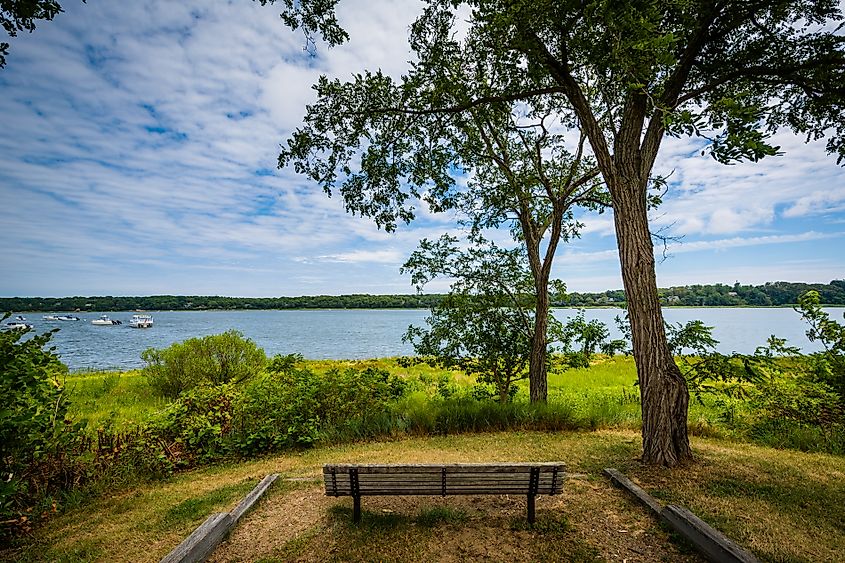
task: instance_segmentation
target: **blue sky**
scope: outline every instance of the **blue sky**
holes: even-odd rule
[[[341,1],[340,19],[353,41],[334,49],[319,48],[316,58],[303,53],[303,37],[283,27],[276,8],[242,0],[229,2],[144,0],[119,2],[65,0],[66,13],[13,41],[7,69],[0,71],[0,203],[0,296],[211,294],[243,296],[413,292],[409,279],[398,269],[421,237],[436,237],[452,227],[453,217],[423,213],[419,221],[391,235],[378,230],[370,220],[347,215],[338,196],[331,199],[290,170],[275,169],[279,146],[300,121],[313,94],[310,88],[320,74],[343,78],[361,70],[381,68],[398,77],[409,58],[406,29],[419,10],[415,1]],[[667,138],[655,171],[672,174],[670,191],[652,224],[680,238],[657,268],[660,286],[697,283],[759,283],[776,280],[825,282],[845,276],[845,171],[817,145],[785,133],[777,138],[786,155],[754,164],[723,166],[700,154],[697,140]],[[622,287],[610,214],[585,218],[584,237],[560,249],[555,274],[576,291],[599,291]],[[445,290],[446,282],[429,286],[432,291]]]

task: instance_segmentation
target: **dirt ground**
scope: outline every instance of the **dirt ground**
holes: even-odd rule
[[[314,482],[287,483],[296,488],[272,493],[244,518],[209,560],[217,563],[247,561],[616,561],[624,562],[669,561],[702,561],[686,548],[674,542],[649,514],[603,478],[580,475],[566,480],[563,495],[537,498],[537,524],[532,528],[525,522],[526,500],[516,496],[440,497],[366,497],[362,498],[363,520],[357,527],[351,523],[351,498],[324,497],[322,486]]]

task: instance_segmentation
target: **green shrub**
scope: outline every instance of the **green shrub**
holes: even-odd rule
[[[51,497],[85,479],[85,471],[79,455],[85,444],[81,425],[72,423],[67,417],[68,403],[64,387],[58,377],[68,372],[52,349],[45,349],[52,336],[50,332],[27,339],[22,338],[29,331],[1,331],[0,337],[0,440],[0,537],[15,531],[26,530],[39,503],[52,504]],[[0,321],[8,319],[8,313]]]
[[[845,408],[845,327],[830,318],[829,314],[821,309],[819,294],[815,291],[810,291],[800,297],[797,310],[805,321],[809,323],[810,327],[806,332],[808,340],[822,344],[823,350],[810,356],[810,375],[817,382],[828,385],[839,397],[840,404]]]
[[[394,405],[406,392],[406,384],[403,380],[384,371],[371,368],[361,371],[353,370],[330,370],[323,375],[304,368],[295,368],[288,365],[285,371],[273,373],[255,379],[245,386],[238,412],[238,450],[242,453],[275,450],[280,448],[309,446],[321,439],[350,437],[361,438],[388,431],[390,424],[386,422]]]
[[[215,385],[242,382],[258,374],[266,366],[267,358],[263,351],[252,340],[245,338],[239,331],[231,330],[221,334],[189,339],[180,343],[175,343],[164,349],[149,348],[140,355],[147,364],[142,371],[156,392],[165,397],[175,398],[185,391],[203,384]]]
[[[319,437],[320,418],[318,412],[321,388],[315,374],[305,369],[289,369],[281,373],[270,373],[256,378],[243,387],[243,392],[239,402],[237,415],[238,433],[234,447],[242,454],[249,454],[299,446],[311,446]]]
[[[752,401],[758,418],[776,420],[818,427],[822,429],[845,423],[845,415],[839,401],[839,397],[828,385],[811,381],[803,377],[782,376],[760,386]]]
[[[276,357],[267,373],[252,378],[243,384],[205,385],[186,390],[121,449],[121,455],[131,458],[146,450],[156,462],[150,467],[180,468],[232,455],[246,456],[292,448],[308,447],[321,440],[338,440],[364,438],[390,432],[395,426],[391,413],[396,401],[405,394],[406,382],[382,370],[331,370],[322,375],[297,366],[297,356]]]
[[[182,459],[176,460],[183,464],[193,465],[197,459],[213,459],[229,453],[228,438],[232,433],[235,404],[239,401],[239,392],[232,384],[224,384],[215,386],[203,386],[187,391],[165,409],[153,424],[153,429],[164,442],[174,444],[178,451],[186,453]]]

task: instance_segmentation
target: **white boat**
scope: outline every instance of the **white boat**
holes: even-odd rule
[[[81,319],[80,318],[74,315],[60,315],[56,317],[56,320],[63,321],[78,321]]]
[[[32,329],[33,325],[24,322],[16,321],[12,321],[5,324],[3,328],[7,330],[25,330]]]
[[[139,314],[134,314],[129,322],[129,326],[133,328],[151,328],[153,325],[153,319],[151,315]]]
[[[119,320],[114,320],[110,319],[108,315],[101,315],[99,319],[95,319],[91,321],[92,325],[102,326],[106,326],[119,325],[123,323]]]
[[[59,320],[58,316],[51,314],[50,315],[46,315],[42,317],[42,320],[49,321],[55,321]]]
[[[16,315],[15,317],[15,321],[24,322],[26,321],[26,318],[21,315]]]

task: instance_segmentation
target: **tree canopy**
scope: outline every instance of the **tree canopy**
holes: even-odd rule
[[[692,458],[685,424],[690,393],[669,349],[661,313],[648,220],[649,190],[657,179],[652,171],[665,135],[700,137],[703,149],[721,163],[756,160],[779,153],[771,137],[783,127],[813,140],[827,136],[827,150],[845,159],[845,124],[841,118],[845,96],[845,40],[839,32],[843,17],[838,1],[764,0],[739,3],[715,0],[623,1],[429,0],[410,31],[409,42],[418,59],[397,84],[379,72],[365,72],[346,84],[322,78],[316,86],[319,101],[309,108],[305,125],[294,133],[280,157],[280,165],[291,163],[328,191],[340,190],[349,210],[373,217],[380,224],[392,229],[395,221],[412,219],[414,197],[434,205],[448,199],[454,169],[468,162],[463,151],[470,136],[454,124],[472,119],[480,111],[489,114],[510,103],[549,107],[565,131],[575,138],[586,138],[590,154],[611,198],[641,392],[644,460],[672,466]],[[314,22],[295,22],[307,32],[320,32]],[[459,9],[469,8],[467,24],[458,25]]]
[[[10,37],[16,37],[19,32],[25,31],[32,32],[36,27],[36,20],[52,20],[55,16],[63,11],[59,2],[55,0],[0,0],[0,24]],[[10,44],[6,42],[0,42],[0,70],[6,66],[6,57],[9,52]]]

